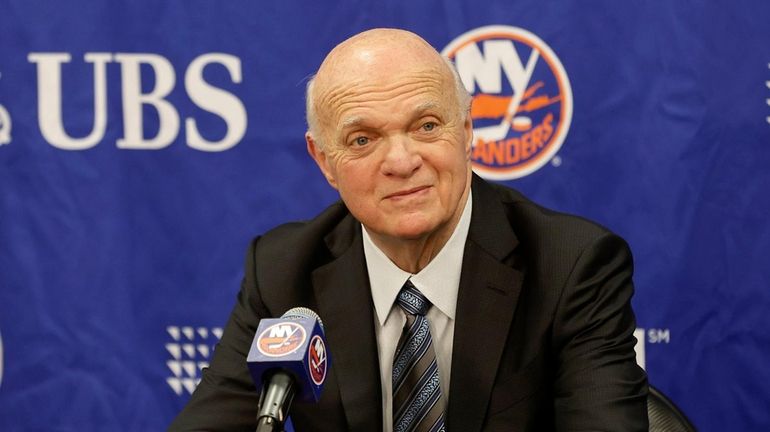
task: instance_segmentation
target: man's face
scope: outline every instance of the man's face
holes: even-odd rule
[[[316,105],[324,108],[320,116],[323,125],[322,150],[312,136],[308,136],[308,147],[330,184],[337,189],[350,211],[374,235],[385,241],[422,238],[452,229],[459,218],[470,181],[469,154],[473,128],[469,118],[459,111],[451,75],[447,70],[439,70],[435,68],[391,74],[385,69],[374,74],[354,73],[347,79],[338,79],[339,84],[321,93]]]

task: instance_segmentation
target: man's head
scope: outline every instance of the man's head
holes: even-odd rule
[[[352,214],[365,225],[377,243],[405,240],[448,237],[458,220],[469,191],[471,174],[469,157],[472,139],[472,126],[469,114],[470,98],[451,67],[430,45],[413,33],[394,29],[375,29],[358,34],[340,44],[329,53],[308,87],[308,121],[310,129],[306,135],[308,150],[331,185],[336,188]]]

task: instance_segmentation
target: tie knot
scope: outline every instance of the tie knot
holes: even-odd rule
[[[427,299],[410,281],[407,281],[400,291],[397,297],[397,302],[400,307],[405,310],[408,314],[424,316],[432,304]]]

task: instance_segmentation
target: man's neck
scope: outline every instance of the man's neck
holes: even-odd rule
[[[410,273],[415,274],[427,266],[430,262],[440,251],[449,239],[450,231],[448,235],[443,233],[428,236],[424,238],[416,239],[390,241],[390,239],[383,239],[376,235],[372,235],[372,240],[394,264],[403,270]]]

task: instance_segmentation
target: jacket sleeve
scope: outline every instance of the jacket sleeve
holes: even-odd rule
[[[552,340],[557,359],[554,387],[554,404],[556,429],[562,431],[648,431],[648,423],[646,406],[647,388],[646,373],[636,364],[634,348],[636,341],[633,335],[636,325],[630,302],[633,292],[632,276],[633,268],[631,253],[624,241],[613,234],[605,233],[586,246],[575,262],[562,292],[555,320]]]
[[[188,403],[170,426],[169,431],[226,431],[248,430],[253,431],[256,426],[256,419],[258,404],[258,395],[247,367],[246,358],[258,324],[261,317],[268,317],[269,313],[261,301],[257,285],[255,255],[258,238],[251,242],[245,261],[245,273],[235,306],[226,325],[221,339],[217,345],[210,366],[203,370],[201,381]]]

